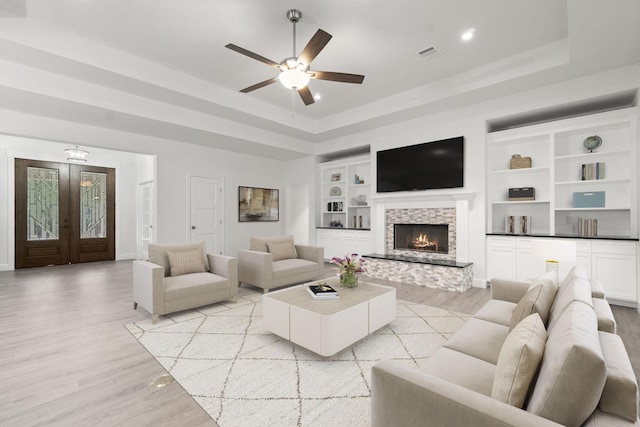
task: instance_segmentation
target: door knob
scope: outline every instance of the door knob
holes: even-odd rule
[[[191,228],[192,230],[196,229],[196,226],[191,226]]]

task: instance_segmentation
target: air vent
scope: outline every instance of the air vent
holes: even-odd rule
[[[441,51],[434,45],[432,45],[428,47],[417,52],[419,56],[425,59],[440,55]]]

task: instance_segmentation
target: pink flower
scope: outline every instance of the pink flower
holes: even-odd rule
[[[366,272],[366,269],[364,267],[365,260],[357,253],[353,253],[350,255],[348,254],[344,256],[344,258],[337,257],[333,257],[330,262],[339,266],[339,271],[338,276],[346,272],[351,273],[359,273]]]

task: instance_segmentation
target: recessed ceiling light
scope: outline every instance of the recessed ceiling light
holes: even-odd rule
[[[467,41],[471,40],[474,37],[475,29],[473,28],[464,32],[461,37],[463,41]]]
[[[314,96],[315,101],[316,100],[320,100],[321,99],[321,95],[318,93],[317,92]]]

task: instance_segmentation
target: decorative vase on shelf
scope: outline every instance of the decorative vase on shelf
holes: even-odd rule
[[[358,286],[358,277],[357,273],[352,272],[348,271],[344,271],[340,276],[340,285],[343,287],[352,288]]]

